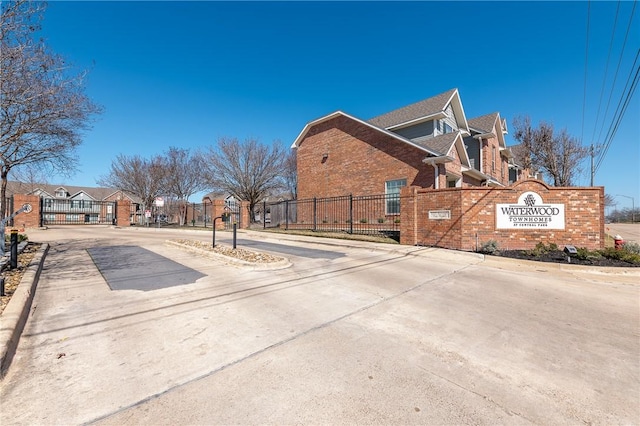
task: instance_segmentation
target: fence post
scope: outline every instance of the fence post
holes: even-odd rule
[[[353,197],[351,193],[349,196],[349,234],[353,234]]]
[[[285,230],[289,230],[288,229],[289,220],[288,222],[289,209],[289,200],[285,200]]]
[[[313,199],[313,226],[312,230],[315,231],[316,231],[317,221],[317,199],[315,196]]]
[[[266,201],[263,201],[263,209],[262,213],[263,225],[263,229],[266,229]]]

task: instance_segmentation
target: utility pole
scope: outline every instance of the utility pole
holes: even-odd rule
[[[594,185],[594,177],[595,173],[594,162],[594,158],[595,154],[594,151],[594,146],[592,142],[590,149],[591,163],[591,175],[590,186],[593,187]]]

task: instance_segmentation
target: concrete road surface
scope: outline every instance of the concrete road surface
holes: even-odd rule
[[[50,241],[52,245],[35,298],[33,309],[13,363],[0,386],[0,424],[406,424],[640,424],[639,270],[633,269],[608,270],[497,259],[436,249],[268,236],[252,232],[242,234],[242,239],[285,251],[294,266],[276,271],[253,271],[224,265],[168,246],[163,240],[177,236],[167,231],[85,227],[33,232],[31,240]],[[136,245],[206,275],[192,283],[148,291],[110,290],[86,250],[117,245]],[[189,233],[182,238],[207,240],[209,235]]]

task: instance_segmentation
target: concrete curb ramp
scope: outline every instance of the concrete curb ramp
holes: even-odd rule
[[[254,270],[275,270],[288,268],[293,265],[288,259],[284,258],[283,260],[276,262],[263,263],[251,262],[222,255],[214,252],[183,244],[173,241],[168,240],[164,242],[168,245],[174,246],[192,253],[203,256],[234,266]]]
[[[49,244],[44,243],[35,255],[24,274],[19,284],[6,307],[1,316],[0,337],[0,378],[4,376],[14,356],[21,335],[27,320],[37,285],[44,263],[49,248]]]

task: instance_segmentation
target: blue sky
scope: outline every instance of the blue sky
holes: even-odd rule
[[[602,103],[600,99],[618,2],[439,2],[208,2],[50,1],[41,33],[55,52],[63,55],[79,69],[90,69],[86,92],[106,109],[86,135],[79,153],[81,170],[70,178],[53,178],[50,183],[96,187],[96,179],[106,173],[117,154],[151,156],[175,146],[195,149],[214,145],[219,137],[256,137],[266,144],[278,139],[289,146],[307,122],[339,109],[364,120],[457,87],[468,119],[498,110],[511,126],[514,116],[529,115],[534,123],[544,119],[588,143],[598,138],[602,124],[606,135],[640,45],[640,7],[636,8],[614,89],[612,85],[633,3],[621,1]],[[636,206],[640,205],[640,96],[637,92],[596,175],[595,185],[605,187],[606,192],[634,197]],[[587,11],[590,6],[590,22],[585,119],[583,113]],[[588,162],[577,183],[589,186]],[[631,199],[617,196],[618,208],[631,207]],[[610,93],[611,102],[607,116],[603,117]],[[517,143],[508,134],[507,145]]]

